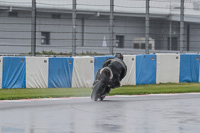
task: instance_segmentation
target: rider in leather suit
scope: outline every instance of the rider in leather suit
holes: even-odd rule
[[[102,68],[102,69],[98,71],[96,78],[96,80],[93,85],[100,79],[102,78],[106,79],[103,82],[108,85],[106,87],[104,94],[105,92],[105,95],[110,92],[110,90],[115,88],[120,87],[120,82],[125,76],[127,72],[127,67],[125,63],[123,61],[123,55],[120,53],[116,53],[115,57],[113,58],[109,58],[103,63]]]

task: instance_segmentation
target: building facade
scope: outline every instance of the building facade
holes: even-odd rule
[[[52,51],[58,53],[68,53],[72,52],[72,7],[72,3],[68,3],[70,6],[66,8],[58,6],[52,7],[53,4],[37,3],[36,27],[36,52],[47,51]],[[109,3],[105,2],[107,5],[105,10],[103,6],[104,4],[102,1],[96,10],[95,5],[91,5],[90,8],[83,8],[77,4],[76,31],[76,44],[77,52],[94,52],[108,54],[111,45],[110,32],[110,20]],[[10,2],[5,5],[1,6],[0,15],[0,54],[14,54],[27,53],[31,52],[31,18],[32,20],[31,3],[22,7],[18,2],[14,3]],[[126,11],[125,8],[120,12],[119,7],[115,4],[116,8],[114,12],[113,26],[114,32],[114,49],[120,51],[126,51],[123,53],[134,54],[136,50],[144,54],[145,44],[145,7],[142,8],[142,11],[136,10],[130,11],[130,9]],[[152,13],[150,13],[150,23],[149,46],[150,52],[176,52],[180,50],[180,14],[177,13],[181,10],[175,7],[169,11],[164,12],[158,8],[155,12],[152,8]],[[198,52],[200,49],[199,41],[200,27],[200,23],[198,23],[198,19],[200,19],[200,15],[192,16],[192,14],[195,14],[200,11],[196,8],[195,13],[191,12],[189,15],[186,9],[185,12],[184,35],[184,52]],[[80,5],[87,4],[88,0],[84,0],[85,3],[79,3]],[[60,4],[65,0],[60,0]],[[118,1],[118,5],[123,4]],[[144,7],[144,1],[143,2]]]

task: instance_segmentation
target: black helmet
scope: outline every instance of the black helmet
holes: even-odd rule
[[[115,57],[120,59],[123,60],[123,55],[121,53],[117,53],[116,52]]]

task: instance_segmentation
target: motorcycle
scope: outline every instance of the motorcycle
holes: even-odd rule
[[[106,69],[104,69],[103,72],[99,72],[102,70],[98,70],[96,77],[96,79],[94,83],[93,84],[93,88],[92,88],[93,90],[91,95],[91,99],[95,101],[97,101],[99,99],[102,101],[110,91],[111,90],[109,86],[110,77],[112,72],[110,70]]]

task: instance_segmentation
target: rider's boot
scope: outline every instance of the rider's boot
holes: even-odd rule
[[[112,89],[107,86],[104,91],[100,98],[101,102],[111,90]]]

